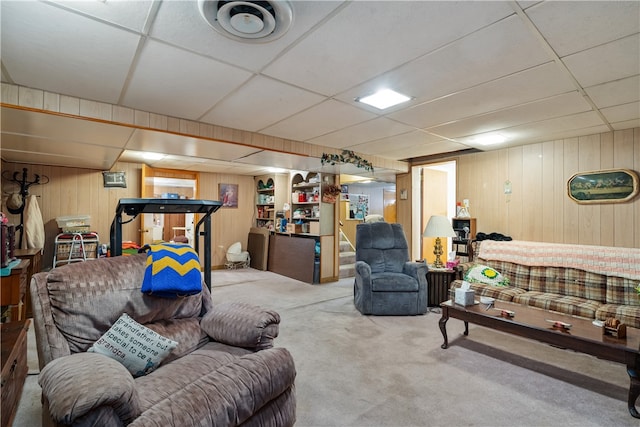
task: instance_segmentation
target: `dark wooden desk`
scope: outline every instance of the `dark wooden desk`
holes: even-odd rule
[[[314,271],[315,249],[316,240],[314,238],[300,237],[294,235],[282,234],[276,233],[270,237],[269,242],[268,270],[310,284],[314,283]]]

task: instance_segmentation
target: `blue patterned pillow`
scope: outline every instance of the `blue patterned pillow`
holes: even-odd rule
[[[495,286],[505,287],[509,285],[509,279],[504,276],[493,268],[483,265],[474,265],[465,273],[464,280],[473,283],[480,283]]]

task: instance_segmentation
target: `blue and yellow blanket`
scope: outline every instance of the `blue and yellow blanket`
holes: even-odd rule
[[[197,294],[202,291],[202,280],[199,257],[192,247],[184,244],[177,244],[164,243],[151,245],[147,255],[146,268],[141,291],[145,294],[168,298],[174,298]]]

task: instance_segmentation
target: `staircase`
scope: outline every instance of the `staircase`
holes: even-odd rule
[[[340,232],[339,251],[339,278],[341,279],[355,276],[355,249],[351,243],[342,232]]]

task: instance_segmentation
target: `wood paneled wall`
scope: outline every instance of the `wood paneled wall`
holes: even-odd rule
[[[127,163],[116,163],[111,171],[126,171],[127,188],[103,188],[102,172],[86,169],[59,167],[2,162],[2,170],[11,174],[15,171],[22,173],[22,168],[28,168],[29,178],[36,174],[48,176],[50,180],[47,185],[35,185],[30,188],[30,194],[36,195],[45,225],[46,239],[43,257],[43,268],[50,268],[52,264],[55,237],[58,233],[56,217],[74,215],[91,215],[91,228],[99,234],[101,243],[109,243],[110,227],[118,202],[122,198],[135,198],[141,195],[141,164]],[[200,195],[201,199],[218,200],[218,183],[239,184],[239,208],[222,208],[212,216],[212,266],[218,267],[225,263],[226,249],[233,243],[239,240],[246,249],[248,233],[254,218],[255,200],[255,192],[253,178],[249,176],[232,175],[209,173],[200,173]],[[123,226],[123,240],[139,242],[140,219]],[[8,192],[16,191],[16,187],[2,180],[3,195]],[[9,215],[10,223],[19,224],[19,215]]]
[[[484,233],[498,232],[519,240],[552,242],[640,248],[640,196],[627,203],[585,205],[576,203],[567,196],[567,180],[576,173],[596,170],[618,168],[630,169],[640,173],[640,128],[539,143],[518,147],[459,156],[458,161],[458,179],[457,200],[469,199],[471,216],[477,218],[477,230]],[[511,181],[512,195],[503,194],[505,181]]]
[[[109,243],[110,227],[119,199],[123,198],[140,197],[140,165],[129,163],[116,163],[111,171],[124,171],[126,175],[127,188],[104,188],[102,172],[94,170],[1,162],[4,175],[18,171],[21,178],[23,167],[28,169],[28,179],[32,180],[35,174],[48,177],[48,184],[30,186],[29,193],[37,196],[38,205],[41,211],[45,228],[45,245],[42,263],[43,269],[52,267],[55,237],[59,233],[56,216],[91,215],[91,228],[98,233],[101,243]],[[123,226],[123,240],[139,241],[139,222],[137,218],[133,223]],[[17,192],[19,187],[2,179],[3,196],[10,192]],[[10,223],[17,225],[20,223],[20,216],[8,214]],[[3,206],[3,212],[8,213]],[[46,178],[40,178],[44,182]]]

